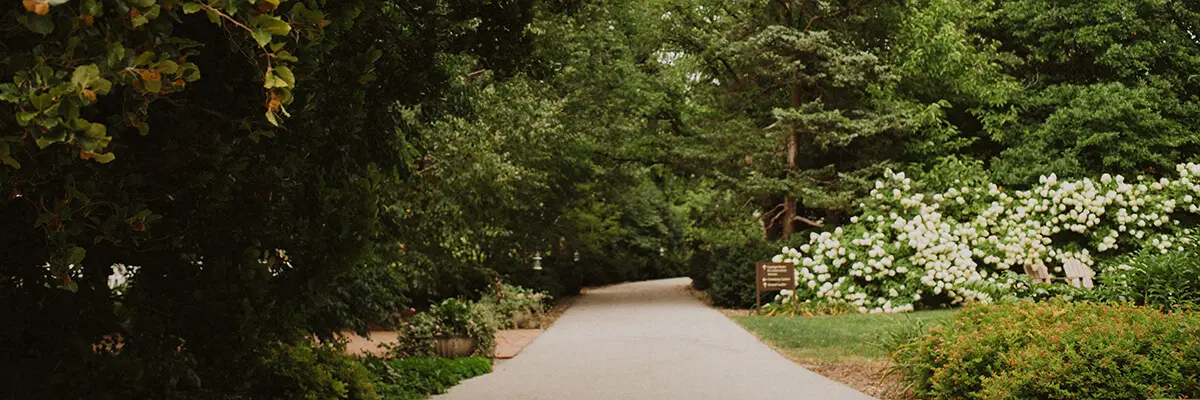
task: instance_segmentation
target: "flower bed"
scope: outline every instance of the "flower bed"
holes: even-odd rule
[[[785,248],[772,259],[796,264],[799,288],[776,299],[781,303],[831,299],[852,304],[859,312],[904,312],[920,307],[975,302],[988,303],[1024,285],[1017,273],[1027,267],[1045,267],[1053,274],[1061,274],[1064,261],[1074,259],[1102,272],[1100,261],[1147,247],[1162,252],[1181,250],[1191,230],[1181,227],[1181,219],[1200,214],[1200,184],[1191,180],[1200,174],[1199,164],[1180,164],[1175,179],[1102,175],[1099,179],[1061,180],[1051,174],[1029,190],[1011,191],[990,183],[959,187],[933,194],[921,193],[903,173],[886,173],[883,181],[877,181],[869,199],[859,205],[863,214],[852,219],[852,223],[829,232],[811,234],[808,243],[796,248]]]

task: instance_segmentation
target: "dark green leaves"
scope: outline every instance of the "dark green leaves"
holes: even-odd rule
[[[27,14],[18,18],[19,22],[32,32],[44,35],[48,35],[54,31],[54,24],[50,16],[46,15],[41,15]]]

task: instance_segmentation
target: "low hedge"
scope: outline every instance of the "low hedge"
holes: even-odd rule
[[[1155,309],[1128,305],[1104,305],[1092,303],[1024,303],[1006,305],[967,307],[946,323],[935,327],[891,353],[895,370],[920,399],[1027,399],[1031,398],[1090,399],[1200,398],[1200,315],[1185,312],[1165,314]]]
[[[451,359],[436,357],[417,357],[413,358],[392,359],[364,358],[364,363],[375,377],[375,388],[380,397],[384,399],[414,400],[427,398],[430,394],[443,394],[451,387],[466,379],[492,372],[492,361],[487,357],[472,357]]]
[[[780,247],[760,239],[729,244],[704,246],[692,254],[691,276],[698,289],[704,288],[716,306],[731,308],[749,308],[755,304],[755,262],[760,261],[769,261],[770,257],[778,252]],[[763,301],[768,302],[773,298],[776,292],[763,293]]]

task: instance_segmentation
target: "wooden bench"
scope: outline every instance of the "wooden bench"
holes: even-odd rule
[[[1047,266],[1043,265],[1024,267],[1025,272],[1035,284],[1042,283],[1049,284],[1056,280],[1063,280],[1072,286],[1090,289],[1094,288],[1093,278],[1095,277],[1095,272],[1090,268],[1078,260],[1072,259],[1068,259],[1064,264],[1063,269],[1066,277],[1054,277],[1050,275]]]
[[[1064,263],[1064,271],[1066,276],[1065,280],[1072,286],[1090,289],[1094,288],[1093,278],[1095,277],[1095,272],[1090,268],[1078,260],[1070,259]]]

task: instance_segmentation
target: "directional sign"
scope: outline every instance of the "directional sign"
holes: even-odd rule
[[[790,290],[794,290],[796,286],[795,268],[793,264],[789,263],[759,262],[756,265],[756,285],[758,291],[774,291],[786,289]]]

